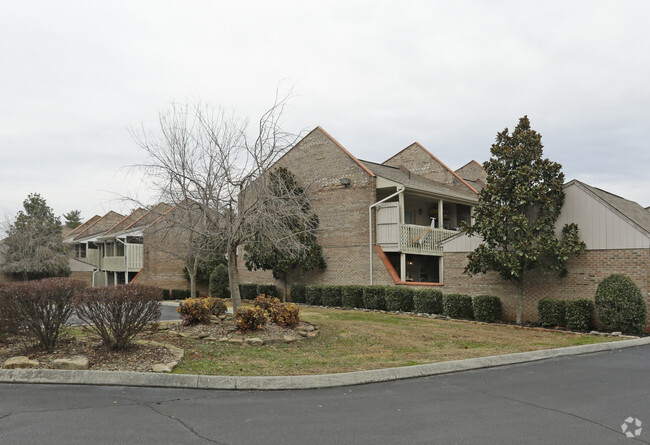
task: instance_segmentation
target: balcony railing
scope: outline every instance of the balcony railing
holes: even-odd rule
[[[400,251],[404,253],[415,254],[443,255],[442,247],[438,245],[440,242],[459,233],[456,231],[436,228],[432,228],[425,226],[406,224],[400,224]]]
[[[129,271],[137,271],[143,267],[143,246],[140,244],[127,244],[125,247],[125,256],[119,256],[103,257],[101,270],[120,272],[123,272],[127,270],[127,265]]]

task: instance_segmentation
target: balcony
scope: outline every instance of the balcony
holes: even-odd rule
[[[457,231],[410,224],[384,224],[377,224],[377,244],[386,252],[399,252],[409,254],[443,256],[443,251],[439,244],[442,241],[457,234]]]
[[[143,246],[140,244],[127,244],[125,247],[125,256],[110,256],[102,258],[102,265],[101,269],[107,271],[121,272],[130,271],[137,271],[143,267]]]

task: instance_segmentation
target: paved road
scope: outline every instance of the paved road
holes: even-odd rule
[[[537,444],[625,444],[650,442],[650,345],[623,350],[550,360],[541,362],[410,380],[353,387],[302,391],[254,392],[180,390],[146,388],[28,385],[0,384],[0,443],[5,444],[150,444],[430,444],[434,443]],[[621,433],[621,425],[629,415],[641,419],[644,428],[638,438],[628,439]]]

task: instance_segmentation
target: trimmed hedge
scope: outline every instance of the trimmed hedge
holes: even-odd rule
[[[305,297],[306,299],[306,303],[312,305],[321,305],[322,303],[321,297],[322,293],[322,286],[318,285],[311,285],[306,287]]]
[[[161,289],[162,299],[165,300],[170,300],[172,299],[171,294],[171,290],[169,289]]]
[[[341,292],[341,286],[331,285],[326,285],[321,287],[321,301],[322,305],[330,307],[339,307],[342,305]]]
[[[255,297],[259,296],[260,295],[265,295],[268,297],[272,297],[276,298],[279,296],[278,293],[277,287],[273,284],[258,284],[256,289],[256,293]]]
[[[555,298],[543,298],[538,301],[538,321],[541,326],[545,327],[566,326],[566,301]]]
[[[473,318],[473,305],[471,296],[459,294],[448,294],[443,297],[443,314],[451,318],[462,319],[469,319]]]
[[[443,295],[441,291],[437,289],[421,289],[414,291],[413,295],[414,307],[414,312],[418,313],[433,314],[443,314]]]
[[[413,295],[414,291],[412,289],[404,287],[389,287],[386,291],[385,297],[386,303],[386,309],[390,311],[412,312],[414,304],[413,299]]]
[[[589,299],[571,299],[566,301],[566,324],[568,329],[582,331],[588,331],[593,327],[594,311],[594,302]]]
[[[306,303],[306,286],[301,284],[293,284],[290,289],[290,300],[295,303]]]
[[[174,300],[182,300],[190,298],[192,298],[191,291],[190,289],[171,289],[170,291],[169,289],[171,299]],[[199,292],[197,289],[195,292],[195,297],[193,298],[199,298]]]
[[[258,285],[253,283],[247,283],[245,284],[240,284],[239,286],[241,299],[254,300],[257,296],[257,289]]]
[[[501,320],[502,316],[502,304],[499,297],[487,295],[481,295],[473,298],[473,309],[476,320],[491,323]]]
[[[386,302],[385,298],[387,286],[375,285],[364,287],[362,298],[365,308],[375,310],[386,310]]]
[[[599,283],[595,295],[595,308],[602,327],[609,330],[632,334],[642,334],[645,330],[647,319],[647,307],[640,290],[630,278],[621,274],[612,274]]]
[[[363,296],[363,292],[364,286],[356,285],[347,285],[341,287],[341,303],[343,307],[364,308]]]

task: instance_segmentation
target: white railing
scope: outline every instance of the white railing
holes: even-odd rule
[[[128,244],[125,246],[126,252],[126,256],[111,256],[103,258],[101,269],[106,271],[125,272],[128,265],[128,271],[132,272],[137,271],[143,267],[143,244]]]
[[[404,253],[415,254],[443,255],[442,247],[438,245],[440,242],[459,233],[456,231],[436,228],[432,229],[428,226],[424,226],[408,224],[400,224],[400,251]]]

